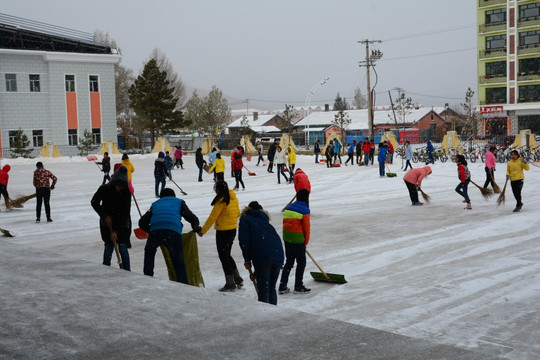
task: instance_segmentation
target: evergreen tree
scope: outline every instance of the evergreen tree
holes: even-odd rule
[[[94,139],[92,133],[86,129],[85,129],[83,133],[83,136],[79,138],[79,143],[77,146],[79,153],[80,156],[85,156],[97,149],[97,145],[94,143]]]
[[[342,98],[338,92],[333,106],[333,111],[348,110],[349,110],[349,106],[345,98]]]
[[[466,122],[462,126],[462,131],[467,134],[472,136],[476,136],[477,132],[478,120],[477,113],[474,111],[475,107],[472,102],[474,95],[474,91],[469,87],[466,93],[465,98],[465,102],[460,104],[463,109],[465,113],[466,118]]]
[[[137,125],[141,128],[150,132],[151,136],[151,145],[153,148],[156,137],[168,132],[182,127],[186,124],[180,111],[175,110],[178,100],[174,95],[175,88],[171,87],[167,79],[167,73],[159,69],[155,60],[151,59],[145,65],[142,74],[137,77],[129,90],[130,100],[130,104],[136,114]]]
[[[28,158],[33,150],[28,148],[30,144],[30,140],[20,127],[16,133],[13,141],[10,146],[11,156],[13,158],[21,157]]]
[[[354,108],[359,109],[366,109],[368,104],[367,101],[366,97],[362,95],[361,89],[357,87],[355,90],[355,93],[353,103]]]

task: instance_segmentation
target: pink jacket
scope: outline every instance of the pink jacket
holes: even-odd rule
[[[416,185],[419,187],[421,187],[422,180],[427,176],[432,173],[430,166],[424,166],[426,167],[419,168],[415,168],[408,171],[403,178],[403,180]]]
[[[490,169],[495,169],[496,165],[496,158],[494,154],[490,151],[487,151],[485,155],[485,166]]]

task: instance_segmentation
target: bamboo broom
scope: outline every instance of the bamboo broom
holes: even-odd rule
[[[486,200],[493,196],[493,190],[492,190],[488,188],[484,188],[480,186],[471,180],[471,183],[474,185],[481,191],[482,195]]]
[[[29,195],[20,197],[9,201],[9,207],[13,207],[18,208],[22,207],[22,204],[29,200],[34,198],[37,196],[35,192],[34,194]]]
[[[425,202],[429,203],[431,198],[428,194],[426,194],[420,187],[419,190],[420,191]]]
[[[505,203],[505,191],[507,186],[508,180],[507,178],[506,181],[502,191],[497,200],[497,206],[504,205]]]
[[[499,187],[496,183],[494,179],[493,173],[490,169],[490,174],[492,182],[493,189],[494,193],[501,193],[501,191]]]

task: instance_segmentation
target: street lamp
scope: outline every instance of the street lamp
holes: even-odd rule
[[[326,77],[321,80],[313,85],[306,99],[306,112],[307,110],[306,120],[309,116],[310,112],[310,108],[309,108],[311,100],[312,97],[319,87],[323,86],[330,78]],[[309,142],[310,138],[309,133],[310,133],[309,128],[309,119],[307,123],[306,140],[306,149],[309,149]]]

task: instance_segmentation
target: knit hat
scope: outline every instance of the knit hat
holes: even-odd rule
[[[129,159],[128,155],[127,154],[123,154],[121,159],[124,160]]]
[[[302,189],[297,192],[296,199],[299,201],[307,202],[309,199],[309,191],[306,189]]]
[[[176,197],[176,195],[173,189],[169,188],[163,188],[160,193],[160,198],[167,197]]]
[[[159,158],[163,159],[165,156],[164,152],[160,151],[158,154],[158,158]]]
[[[126,190],[128,187],[128,174],[127,176],[128,171],[126,167],[122,165],[117,169],[111,177],[110,186],[114,186],[118,185],[124,187]]]

